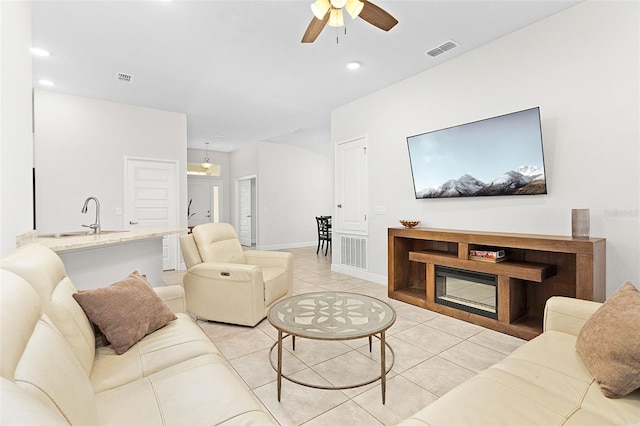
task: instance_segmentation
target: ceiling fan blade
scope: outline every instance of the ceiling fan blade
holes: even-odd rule
[[[313,17],[310,23],[305,32],[301,41],[303,43],[310,43],[314,42],[327,23],[329,19],[330,14],[327,12],[322,20],[320,20],[315,17]]]
[[[370,2],[365,0],[363,8],[359,15],[360,18],[373,25],[385,31],[388,31],[395,26],[398,22],[398,20],[381,8]]]

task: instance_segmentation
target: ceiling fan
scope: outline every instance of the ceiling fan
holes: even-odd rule
[[[359,17],[369,23],[387,32],[398,23],[397,19],[381,8],[370,2],[365,0],[316,0],[311,6],[314,15],[302,38],[302,43],[313,43],[326,25],[334,27],[339,27],[344,25],[343,14],[342,8],[344,7],[352,18]]]

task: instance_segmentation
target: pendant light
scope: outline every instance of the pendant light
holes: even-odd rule
[[[212,167],[212,165],[209,161],[208,154],[208,146],[209,142],[206,142],[206,152],[204,161],[201,163],[201,167],[205,168],[203,169],[208,169]]]

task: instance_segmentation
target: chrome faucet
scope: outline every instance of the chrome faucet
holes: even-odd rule
[[[83,227],[87,227],[91,229],[96,234],[100,233],[101,226],[100,223],[100,203],[96,197],[90,196],[85,201],[83,207],[81,211],[83,213],[87,213],[87,209],[89,201],[91,200],[95,201],[96,207],[96,214],[95,223],[88,225],[82,225]]]

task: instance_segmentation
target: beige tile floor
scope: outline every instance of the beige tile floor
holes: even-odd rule
[[[385,286],[331,271],[331,256],[315,255],[315,247],[292,249],[294,256],[294,294],[328,290],[348,291],[370,295],[385,301],[395,308],[397,315],[396,323],[387,331],[387,340],[395,353],[395,362],[387,377],[386,404],[382,404],[380,382],[353,389],[343,390],[322,390],[305,387],[283,380],[281,402],[276,401],[276,374],[269,363],[269,352],[278,335],[266,319],[253,328],[203,321],[197,322],[221,351],[233,369],[281,425],[392,425],[411,415],[475,374],[500,360],[524,342],[519,339],[390,299]],[[326,342],[297,339],[295,354],[289,343],[283,357],[284,373],[299,380],[315,384],[342,385],[362,382],[374,377],[379,370],[379,346],[369,353],[367,339],[339,342]],[[171,271],[164,274],[165,284],[181,283],[183,271]]]

